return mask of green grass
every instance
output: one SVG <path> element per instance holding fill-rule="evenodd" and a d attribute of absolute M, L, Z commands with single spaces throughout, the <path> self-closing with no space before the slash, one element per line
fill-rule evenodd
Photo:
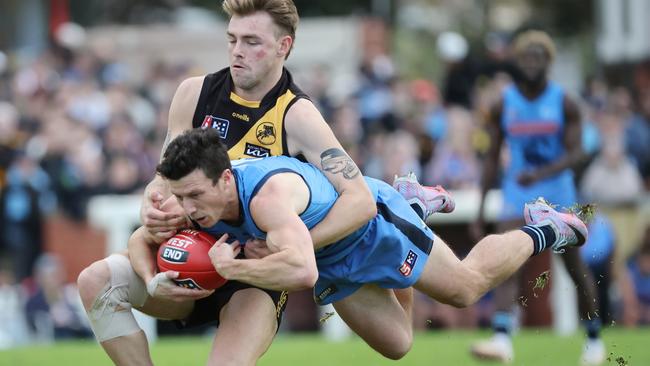
<path fill-rule="evenodd" d="M 491 365 L 495 364 L 474 361 L 468 354 L 469 347 L 473 341 L 489 335 L 485 332 L 467 331 L 438 331 L 416 334 L 413 350 L 403 359 L 396 362 L 385 359 L 374 352 L 356 337 L 341 343 L 329 343 L 317 335 L 279 335 L 258 366 L 291 366 L 295 365 L 324 366 L 344 366 L 349 365 L 370 366 L 393 365 L 425 366 L 442 365 L 458 366 L 473 365 Z M 525 330 L 515 336 L 516 365 L 537 366 L 548 366 L 577 365 L 583 342 L 582 335 L 559 337 L 548 331 Z M 47 346 L 35 346 L 0 352 L 0 365 L 40 366 L 45 365 L 112 365 L 97 344 L 91 341 L 81 342 L 62 342 Z M 650 328 L 635 330 L 613 328 L 605 331 L 603 336 L 611 358 L 604 365 L 623 366 L 643 366 L 650 365 Z M 211 339 L 202 337 L 168 338 L 164 337 L 152 347 L 152 356 L 156 365 L 204 365 Z"/>

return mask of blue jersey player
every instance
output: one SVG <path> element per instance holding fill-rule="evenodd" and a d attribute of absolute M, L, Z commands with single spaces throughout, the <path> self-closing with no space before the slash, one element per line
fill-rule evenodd
<path fill-rule="evenodd" d="M 487 124 L 492 143 L 485 163 L 482 184 L 482 196 L 476 229 L 482 227 L 483 203 L 487 191 L 495 180 L 500 154 L 504 144 L 508 153 L 508 161 L 502 175 L 501 187 L 503 198 L 503 209 L 498 226 L 499 231 L 510 230 L 521 225 L 524 219 L 519 208 L 541 196 L 557 207 L 568 208 L 576 204 L 577 197 L 571 168 L 582 161 L 580 118 L 577 105 L 566 94 L 562 87 L 547 79 L 547 73 L 555 53 L 553 42 L 547 34 L 539 31 L 528 31 L 519 35 L 514 43 L 515 61 L 518 72 L 515 83 L 509 86 L 503 91 L 501 100 L 494 105 Z M 604 362 L 605 352 L 603 344 L 599 337 L 600 321 L 594 299 L 597 295 L 594 281 L 588 269 L 581 259 L 579 251 L 569 247 L 561 256 L 577 288 L 581 317 L 585 322 L 588 338 L 582 357 L 582 364 L 598 364 Z M 514 357 L 510 336 L 513 325 L 513 315 L 511 311 L 517 297 L 519 277 L 515 275 L 495 290 L 495 302 L 496 312 L 493 318 L 494 338 L 474 344 L 471 352 L 479 358 L 511 362 Z"/>
<path fill-rule="evenodd" d="M 343 320 L 372 347 L 386 357 L 397 359 L 406 354 L 412 343 L 411 304 L 400 300 L 392 290 L 413 287 L 442 302 L 461 307 L 472 304 L 486 292 L 512 274 L 531 256 L 547 248 L 559 250 L 563 247 L 583 244 L 587 234 L 586 226 L 574 215 L 557 212 L 543 202 L 525 206 L 528 225 L 501 235 L 491 235 L 481 240 L 464 260 L 460 261 L 443 241 L 432 232 L 397 191 L 381 181 L 365 178 L 376 201 L 378 214 L 359 229 L 334 243 L 314 251 L 309 229 L 325 217 L 337 198 L 336 190 L 315 166 L 287 157 L 276 157 L 239 161 L 231 165 L 227 152 L 214 131 L 191 130 L 182 134 L 170 143 L 157 170 L 168 182 L 171 191 L 191 219 L 203 230 L 216 234 L 224 233 L 210 250 L 211 262 L 223 277 L 265 288 L 290 291 L 313 287 L 315 300 L 322 305 L 332 303 Z M 249 254 L 245 244 L 265 240 L 269 255 L 241 257 L 241 252 Z"/>

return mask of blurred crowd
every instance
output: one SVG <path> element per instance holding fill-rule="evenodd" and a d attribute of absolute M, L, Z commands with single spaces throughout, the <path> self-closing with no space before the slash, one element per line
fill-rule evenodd
<path fill-rule="evenodd" d="M 143 85 L 129 85 L 129 70 L 125 65 L 107 55 L 89 49 L 73 50 L 55 44 L 35 60 L 0 73 L 0 269 L 3 277 L 0 285 L 8 291 L 10 286 L 21 284 L 18 291 L 29 317 L 36 308 L 29 305 L 32 297 L 39 296 L 38 264 L 44 254 L 44 222 L 50 217 L 59 215 L 85 223 L 87 201 L 97 194 L 137 194 L 152 177 L 166 131 L 168 108 L 175 89 L 189 71 L 182 65 L 152 64 Z M 50 332 L 51 335 L 89 334 L 82 332 Z M 80 319 L 70 316 L 65 318 L 76 328 Z M 69 297 L 77 307 L 78 295 Z M 49 303 L 51 297 L 45 296 L 42 300 Z M 79 241 L 69 246 L 85 245 Z M 3 326 L 0 330 L 13 331 Z"/>
<path fill-rule="evenodd" d="M 26 319 L 24 333 L 43 339 L 89 335 L 73 287 L 60 279 L 61 261 L 43 249 L 43 223 L 54 214 L 84 222 L 89 198 L 102 194 L 137 194 L 152 177 L 166 131 L 168 109 L 175 89 L 183 78 L 217 70 L 198 70 L 188 63 L 172 64 L 153 60 L 142 83 L 134 86 L 129 66 L 100 49 L 87 48 L 71 49 L 55 44 L 33 61 L 0 70 L 0 302 Z M 438 51 L 443 61 L 444 79 L 439 82 L 425 79 L 408 80 L 402 77 L 390 54 L 364 55 L 358 69 L 356 89 L 346 96 L 330 95 L 328 68 L 320 64 L 308 70 L 298 70 L 298 84 L 311 96 L 348 152 L 367 175 L 391 182 L 394 175 L 415 172 L 423 184 L 440 184 L 451 190 L 470 190 L 479 188 L 483 156 L 491 142 L 482 127 L 490 105 L 499 99 L 501 89 L 513 80 L 506 41 L 485 43 L 485 50 L 471 53 L 459 34 L 439 36 Z M 599 213 L 591 224 L 592 236 L 582 255 L 600 279 L 602 310 L 610 319 L 627 325 L 650 324 L 650 227 L 639 209 L 650 188 L 650 90 L 636 90 L 628 86 L 610 86 L 602 78 L 594 77 L 587 80 L 578 98 L 582 111 L 584 149 L 588 156 L 576 176 L 582 200 L 598 204 Z M 416 307 L 416 316 L 430 321 L 417 324 L 443 327 L 476 326 L 483 316 L 481 306 L 460 312 L 426 301 Z M 19 333 L 6 325 L 19 319 L 7 317 L 0 327 L 0 349 Z"/>

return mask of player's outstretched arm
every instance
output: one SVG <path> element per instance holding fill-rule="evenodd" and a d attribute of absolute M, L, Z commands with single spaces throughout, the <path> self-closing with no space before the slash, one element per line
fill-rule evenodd
<path fill-rule="evenodd" d="M 167 239 L 185 224 L 185 216 L 180 205 L 174 205 L 175 201 L 171 195 L 166 182 L 157 173 L 153 179 L 145 188 L 140 214 L 141 220 L 146 229 L 160 241 Z M 161 159 L 170 141 L 184 131 L 192 128 L 192 119 L 198 100 L 204 77 L 193 77 L 182 82 L 178 88 L 172 100 L 169 113 L 167 134 L 161 150 Z"/>
<path fill-rule="evenodd" d="M 257 227 L 267 233 L 266 242 L 272 254 L 260 259 L 234 259 L 240 250 L 239 243 L 231 244 L 217 242 L 209 252 L 213 264 L 221 276 L 229 280 L 235 280 L 274 290 L 294 291 L 313 287 L 318 277 L 314 251 L 309 231 L 298 215 L 306 206 L 309 199 L 309 189 L 298 175 L 285 173 L 276 175 L 270 178 L 251 201 L 250 205 L 251 215 Z"/>
<path fill-rule="evenodd" d="M 337 241 L 352 233 L 365 224 L 376 215 L 376 203 L 358 167 L 345 151 L 319 112 L 310 100 L 300 99 L 289 110 L 285 119 L 285 127 L 287 131 L 287 144 L 292 155 L 303 154 L 307 160 L 321 170 L 339 193 L 339 197 L 323 221 L 309 231 L 316 249 Z"/>

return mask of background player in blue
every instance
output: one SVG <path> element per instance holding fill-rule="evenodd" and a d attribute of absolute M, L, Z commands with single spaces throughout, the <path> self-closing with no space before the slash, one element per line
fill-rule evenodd
<path fill-rule="evenodd" d="M 228 233 L 219 238 L 209 253 L 215 268 L 225 278 L 277 290 L 295 290 L 313 287 L 315 300 L 322 304 L 332 303 L 343 320 L 373 348 L 385 356 L 394 359 L 401 358 L 410 349 L 412 342 L 411 314 L 398 302 L 393 289 L 413 287 L 442 302 L 462 307 L 477 301 L 484 293 L 516 271 L 529 257 L 547 248 L 559 250 L 565 246 L 583 245 L 587 235 L 586 226 L 573 214 L 560 213 L 543 203 L 529 204 L 525 208 L 528 225 L 501 235 L 491 235 L 481 240 L 463 261 L 459 260 L 444 242 L 432 232 L 398 192 L 383 182 L 370 178 L 366 181 L 376 201 L 378 214 L 358 230 L 342 239 L 315 252 L 309 229 L 325 217 L 338 197 L 335 189 L 317 168 L 292 158 L 282 157 L 239 161 L 232 166 L 223 144 L 214 137 L 215 131 L 192 130 L 182 134 L 170 144 L 157 171 L 168 181 L 171 191 L 190 218 L 204 230 L 213 233 Z M 270 253 L 262 258 L 251 259 L 245 245 L 246 260 L 237 258 L 243 244 L 255 239 L 265 240 Z M 145 241 L 132 241 L 129 250 L 149 250 Z M 236 241 L 227 244 L 228 236 Z"/>
<path fill-rule="evenodd" d="M 483 170 L 482 193 L 476 236 L 482 235 L 483 219 L 483 204 L 486 193 L 493 183 L 499 170 L 499 159 L 503 144 L 507 145 L 508 161 L 502 176 L 503 211 L 497 231 L 503 231 L 518 227 L 524 221 L 519 207 L 541 196 L 555 206 L 567 208 L 577 204 L 576 191 L 571 168 L 582 161 L 580 116 L 577 105 L 558 84 L 548 80 L 547 75 L 555 54 L 554 44 L 546 33 L 539 31 L 525 31 L 514 40 L 514 53 L 518 74 L 515 78 L 516 82 L 505 89 L 501 100 L 493 106 L 487 126 L 492 142 Z M 605 350 L 599 335 L 601 325 L 598 317 L 595 284 L 588 269 L 581 259 L 577 249 L 568 248 L 561 257 L 577 288 L 580 315 L 587 329 L 588 338 L 581 360 L 586 364 L 599 364 L 605 360 Z M 510 337 L 513 325 L 513 311 L 518 296 L 520 281 L 518 276 L 513 276 L 494 291 L 496 312 L 493 318 L 494 337 L 489 340 L 477 343 L 472 348 L 472 353 L 479 358 L 509 362 L 513 360 L 514 354 Z"/>

